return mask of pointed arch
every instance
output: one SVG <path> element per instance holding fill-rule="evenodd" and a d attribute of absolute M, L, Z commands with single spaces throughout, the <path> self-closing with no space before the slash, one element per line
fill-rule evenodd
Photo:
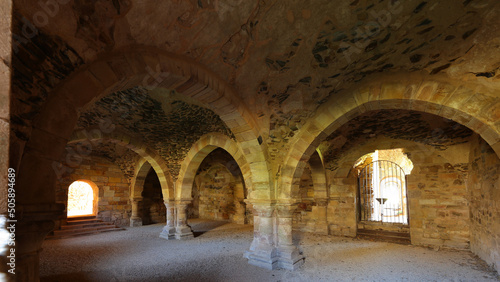
<path fill-rule="evenodd" d="M 213 133 L 202 136 L 191 148 L 184 160 L 182 161 L 179 176 L 176 182 L 176 200 L 191 199 L 191 194 L 193 182 L 197 171 L 202 162 L 208 154 L 217 148 L 222 148 L 231 155 L 240 169 L 243 176 L 243 179 L 249 195 L 250 195 L 252 190 L 255 179 L 252 177 L 256 174 L 261 173 L 258 169 L 261 169 L 258 167 L 253 167 L 248 161 L 237 143 L 223 134 Z"/>

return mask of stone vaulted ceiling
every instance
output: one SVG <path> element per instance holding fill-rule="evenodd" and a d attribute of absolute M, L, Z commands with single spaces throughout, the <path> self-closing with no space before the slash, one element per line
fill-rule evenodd
<path fill-rule="evenodd" d="M 131 150 L 119 145 L 113 143 L 107 142 L 103 142 L 103 140 L 99 140 L 91 143 L 87 142 L 80 142 L 69 144 L 66 149 L 76 152 L 82 151 L 89 154 L 93 157 L 100 157 L 112 163 L 117 165 L 121 170 L 126 178 L 130 181 L 134 175 L 135 171 L 135 167 L 137 163 L 140 158 L 136 153 Z"/>
<path fill-rule="evenodd" d="M 325 168 L 332 170 L 338 169 L 338 162 L 347 154 L 369 142 L 381 137 L 386 137 L 386 138 L 412 141 L 424 145 L 432 146 L 435 150 L 444 151 L 450 146 L 466 143 L 473 132 L 469 129 L 453 121 L 430 114 L 414 111 L 392 110 L 385 110 L 383 111 L 372 111 L 359 116 L 351 120 L 326 138 L 319 147 L 323 155 L 323 159 L 325 164 Z"/>
<path fill-rule="evenodd" d="M 113 93 L 102 98 L 80 114 L 75 130 L 89 129 L 98 125 L 103 120 L 108 120 L 116 130 L 143 141 L 151 148 L 156 150 L 162 158 L 168 161 L 171 175 L 177 175 L 180 166 L 180 162 L 185 156 L 193 144 L 202 136 L 207 133 L 218 132 L 232 137 L 232 133 L 213 111 L 195 104 L 190 104 L 187 99 L 172 91 L 161 90 L 155 89 L 156 93 L 150 93 L 159 98 L 152 98 L 149 91 L 141 87 L 137 87 L 127 90 Z M 120 155 L 110 154 L 109 158 L 114 159 L 120 158 Z"/>
<path fill-rule="evenodd" d="M 245 105 L 258 125 L 263 142 L 268 143 L 271 159 L 317 109 L 325 101 L 365 83 L 384 77 L 389 79 L 393 74 L 423 77 L 453 83 L 465 83 L 473 88 L 480 86 L 494 90 L 499 87 L 500 68 L 500 2 L 493 0 L 455 0 L 425 1 L 420 0 L 398 1 L 393 0 L 285 1 L 271 0 L 249 1 L 245 0 L 229 1 L 218 0 L 160 1 L 101 0 L 91 1 L 72 0 L 58 6 L 58 11 L 42 25 L 37 26 L 37 36 L 14 43 L 13 78 L 13 92 L 16 93 L 11 112 L 14 135 L 21 140 L 28 140 L 30 126 L 57 85 L 80 68 L 109 53 L 131 46 L 148 46 L 196 61 L 228 82 Z M 178 143 L 211 130 L 231 134 L 203 105 L 181 100 L 174 104 L 164 103 L 158 94 L 146 108 L 134 108 L 124 123 L 114 121 L 130 133 L 139 134 L 164 157 L 177 159 L 187 150 Z M 32 0 L 20 0 L 14 2 L 13 21 L 13 33 L 19 35 L 26 31 L 25 19 L 32 19 L 40 9 Z M 101 104 L 108 98 L 120 99 L 130 91 L 141 92 L 136 87 L 126 91 L 112 94 L 84 112 L 79 122 L 78 127 L 91 126 L 93 117 L 109 115 L 110 109 Z M 193 118 L 186 122 L 189 126 L 169 125 L 178 112 Z M 167 132 L 179 132 L 179 140 L 173 141 Z M 181 133 L 193 129 L 196 133 Z M 168 104 L 172 111 L 163 109 Z M 205 128 L 199 133 L 196 128 Z"/>

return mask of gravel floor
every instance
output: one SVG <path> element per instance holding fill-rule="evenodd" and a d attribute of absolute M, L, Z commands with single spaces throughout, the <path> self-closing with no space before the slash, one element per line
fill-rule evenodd
<path fill-rule="evenodd" d="M 250 245 L 253 234 L 253 227 L 220 222 L 201 220 L 189 220 L 196 235 L 194 239 L 184 241 L 172 240 L 168 241 L 158 237 L 162 228 L 161 224 L 130 228 L 125 231 L 105 233 L 82 237 L 45 241 L 40 257 L 41 281 L 239 281 L 485 281 L 500 281 L 499 276 L 482 261 L 469 252 L 445 250 L 435 251 L 430 249 L 418 247 L 296 232 L 296 238 L 306 258 L 305 264 L 296 271 L 275 270 L 271 271 L 249 265 L 243 255 Z"/>

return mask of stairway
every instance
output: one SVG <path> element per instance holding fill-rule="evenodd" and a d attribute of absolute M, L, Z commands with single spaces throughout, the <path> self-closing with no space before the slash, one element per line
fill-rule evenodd
<path fill-rule="evenodd" d="M 406 232 L 400 232 L 380 230 L 358 229 L 357 232 L 357 238 L 365 239 L 370 240 L 388 242 L 402 244 L 411 245 L 410 234 Z"/>
<path fill-rule="evenodd" d="M 110 222 L 104 222 L 98 219 L 94 216 L 87 216 L 89 217 L 68 218 L 66 225 L 62 225 L 60 230 L 54 230 L 53 234 L 47 236 L 46 240 L 54 239 L 58 239 L 71 237 L 88 235 L 93 234 L 104 232 L 126 230 L 123 228 L 119 227 L 114 224 Z"/>

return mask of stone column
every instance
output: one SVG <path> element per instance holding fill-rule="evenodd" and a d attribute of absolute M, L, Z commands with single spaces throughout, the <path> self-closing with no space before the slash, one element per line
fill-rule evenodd
<path fill-rule="evenodd" d="M 142 226 L 142 219 L 140 216 L 140 203 L 141 205 L 142 198 L 138 197 L 139 198 L 133 198 L 131 201 L 132 210 L 132 214 L 130 220 L 130 227 L 135 227 Z"/>
<path fill-rule="evenodd" d="M 278 258 L 277 249 L 275 248 L 274 227 L 273 216 L 274 204 L 268 203 L 252 203 L 254 215 L 254 238 L 249 250 L 243 255 L 247 258 L 249 263 L 253 265 L 265 268 L 270 270 L 278 268 Z"/>
<path fill-rule="evenodd" d="M 299 252 L 297 248 L 293 243 L 292 236 L 292 219 L 293 213 L 297 206 L 290 204 L 277 204 L 278 216 L 277 226 L 278 234 L 278 243 L 277 241 L 279 259 L 278 260 L 278 264 L 279 268 L 290 270 L 294 270 L 301 266 L 304 262 L 304 258 Z"/>
<path fill-rule="evenodd" d="M 179 240 L 188 239 L 193 238 L 194 236 L 192 232 L 191 227 L 187 225 L 187 207 L 191 200 L 182 200 L 176 202 L 176 216 L 177 214 L 176 223 L 176 229 L 175 238 Z"/>
<path fill-rule="evenodd" d="M 321 198 L 322 199 L 315 199 L 315 200 L 317 204 L 316 208 L 317 210 L 317 215 L 318 217 L 316 221 L 315 232 L 326 235 L 328 235 L 328 230 L 329 230 L 328 226 L 327 217 L 327 207 L 328 199 L 324 198 L 325 199 Z"/>
<path fill-rule="evenodd" d="M 42 249 L 41 246 L 47 234 L 54 229 L 54 222 L 59 216 L 63 214 L 64 204 L 52 204 L 26 205 L 17 205 L 16 209 L 17 213 L 16 218 L 17 222 L 6 222 L 7 227 L 15 225 L 15 281 L 39 281 L 39 254 Z M 8 263 L 10 261 L 9 256 L 11 247 L 9 247 L 7 254 Z M 7 275 L 13 277 L 13 275 L 7 273 Z M 6 269 L 11 269 L 8 265 Z"/>
<path fill-rule="evenodd" d="M 175 205 L 174 201 L 165 201 L 164 203 L 166 207 L 166 224 L 161 232 L 159 237 L 164 239 L 171 240 L 175 238 L 175 234 L 176 230 L 175 225 Z"/>

